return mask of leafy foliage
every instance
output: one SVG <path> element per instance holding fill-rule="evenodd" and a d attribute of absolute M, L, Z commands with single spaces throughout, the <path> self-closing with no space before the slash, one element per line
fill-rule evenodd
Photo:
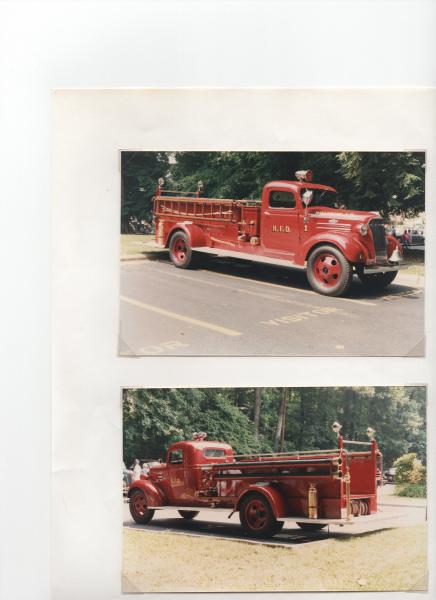
<path fill-rule="evenodd" d="M 130 216 L 150 220 L 152 207 L 150 200 L 154 194 L 158 179 L 163 176 L 167 181 L 166 186 L 181 191 L 195 191 L 199 180 L 203 181 L 205 186 L 204 192 L 207 197 L 246 199 L 260 198 L 263 186 L 268 181 L 279 179 L 292 180 L 297 169 L 309 168 L 313 170 L 316 181 L 336 188 L 346 206 L 353 209 L 376 210 L 388 215 L 402 212 L 412 215 L 424 210 L 425 153 L 420 152 L 227 152 L 122 152 L 122 227 Z"/>
<path fill-rule="evenodd" d="M 155 192 L 159 177 L 166 174 L 168 166 L 168 157 L 166 153 L 156 152 L 136 152 L 126 151 L 121 153 L 121 228 L 124 233 L 128 232 L 127 227 L 127 221 L 130 216 L 135 216 L 139 219 L 151 220 L 151 211 L 152 207 L 151 200 Z"/>
<path fill-rule="evenodd" d="M 124 391 L 123 411 L 124 445 L 124 461 L 130 465 L 135 457 L 143 459 L 163 458 L 170 443 L 191 438 L 194 431 L 206 431 L 210 440 L 229 442 L 237 453 L 272 451 L 277 437 L 277 427 L 283 394 L 283 388 L 262 388 L 258 432 L 255 418 L 256 389 L 252 388 L 191 388 L 171 389 L 129 389 Z M 349 439 L 366 439 L 366 430 L 369 425 L 376 430 L 376 437 L 384 456 L 384 467 L 390 467 L 396 458 L 410 452 L 424 463 L 426 455 L 426 387 L 331 387 L 327 388 L 289 388 L 286 401 L 283 448 L 286 451 L 335 447 L 336 437 L 330 427 L 337 419 L 343 426 L 342 432 Z"/>
<path fill-rule="evenodd" d="M 421 483 L 425 478 L 425 470 L 420 460 L 418 460 L 416 453 L 411 452 L 403 455 L 395 460 L 394 467 L 396 467 L 395 480 L 398 484 L 414 484 Z"/>

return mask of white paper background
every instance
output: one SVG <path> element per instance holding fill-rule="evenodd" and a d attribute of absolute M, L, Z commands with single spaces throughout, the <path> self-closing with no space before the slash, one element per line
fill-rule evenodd
<path fill-rule="evenodd" d="M 119 149 L 144 149 L 311 150 L 343 149 L 378 150 L 427 149 L 428 198 L 434 197 L 434 142 L 436 93 L 421 91 L 216 91 L 125 91 L 57 91 L 54 98 L 54 394 L 54 451 L 53 556 L 54 586 L 57 598 L 75 598 L 86 590 L 93 598 L 106 597 L 118 590 L 121 565 L 120 536 L 121 504 L 119 496 L 119 466 L 122 460 L 120 394 L 121 386 L 164 387 L 189 386 L 346 385 L 424 383 L 430 378 L 428 363 L 420 359 L 319 359 L 127 358 L 117 358 L 120 186 Z M 435 292 L 432 281 L 427 287 L 428 307 Z M 429 339 L 428 356 L 434 358 L 434 343 Z M 434 210 L 430 210 L 427 227 L 431 231 Z"/>
<path fill-rule="evenodd" d="M 112 202 L 117 172 L 101 170 L 93 161 L 91 168 L 109 186 L 108 201 L 91 244 L 86 228 L 92 208 L 83 209 L 81 196 L 76 197 L 83 214 L 83 230 L 73 245 L 76 221 L 58 249 L 71 280 L 65 278 L 67 290 L 86 281 L 89 286 L 86 301 L 70 313 L 79 327 L 57 345 L 55 422 L 67 415 L 70 427 L 58 429 L 56 467 L 73 469 L 56 475 L 55 503 L 50 506 L 50 366 L 51 134 L 51 90 L 59 87 L 246 86 L 318 87 L 323 86 L 436 86 L 435 2 L 417 0 L 400 2 L 393 0 L 286 2 L 163 1 L 159 2 L 0 2 L 0 65 L 1 199 L 5 224 L 0 239 L 3 260 L 2 327 L 2 387 L 0 452 L 3 484 L 0 496 L 0 598 L 49 599 L 49 523 L 51 507 L 57 526 L 52 555 L 57 598 L 117 598 L 120 586 L 120 511 L 118 500 L 121 436 L 117 387 L 124 385 L 302 385 L 302 361 L 297 359 L 221 360 L 219 383 L 206 359 L 177 359 L 177 367 L 167 358 L 163 369 L 160 359 L 115 359 L 116 314 L 105 329 L 110 309 L 118 310 L 115 296 L 118 223 L 106 220 L 116 212 Z M 322 360 L 325 369 L 317 384 L 433 383 L 435 323 L 429 309 L 435 293 L 429 285 L 427 297 L 427 332 L 431 334 L 426 361 L 355 360 L 350 363 Z M 419 110 L 406 110 L 405 119 L 422 125 L 428 117 Z M 93 301 L 101 306 L 97 321 L 88 321 Z M 82 243 L 94 262 L 84 264 L 79 251 Z M 434 270 L 434 240 L 427 254 L 427 264 Z M 76 172 L 72 183 L 81 186 L 82 171 Z M 434 231 L 433 211 L 428 220 L 428 231 Z M 113 287 L 110 296 L 101 297 L 101 291 Z M 435 195 L 427 191 L 429 209 Z M 88 269 L 94 269 L 99 278 L 93 280 Z M 430 435 L 429 455 L 435 449 Z M 87 326 L 86 345 L 81 328 Z M 110 153 L 102 149 L 103 163 Z M 427 120 L 428 136 L 433 128 Z"/>

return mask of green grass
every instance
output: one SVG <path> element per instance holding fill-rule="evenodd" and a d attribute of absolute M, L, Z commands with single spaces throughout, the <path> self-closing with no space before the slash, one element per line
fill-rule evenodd
<path fill-rule="evenodd" d="M 197 592 L 334 591 L 392 591 L 416 589 L 425 589 L 427 565 L 426 541 L 426 524 L 416 526 L 392 529 L 310 543 L 292 548 L 277 547 L 163 532 L 159 533 L 129 529 L 124 530 L 123 581 L 123 592 Z"/>
<path fill-rule="evenodd" d="M 403 260 L 403 264 L 404 272 L 414 275 L 420 276 L 424 276 L 425 252 L 406 248 L 404 251 Z"/>
<path fill-rule="evenodd" d="M 415 498 L 427 498 L 427 493 L 426 484 L 420 483 L 415 484 L 409 483 L 403 484 L 397 484 L 395 488 L 395 494 L 398 496 L 408 497 Z"/>
<path fill-rule="evenodd" d="M 146 242 L 154 241 L 155 237 L 154 235 L 128 234 L 121 234 L 121 256 L 124 257 L 133 255 L 138 254 L 144 254 L 144 258 L 148 254 L 153 253 L 159 250 L 145 246 Z"/>

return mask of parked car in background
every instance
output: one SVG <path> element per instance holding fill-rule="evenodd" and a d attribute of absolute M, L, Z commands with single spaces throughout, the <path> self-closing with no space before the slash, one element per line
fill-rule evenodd
<path fill-rule="evenodd" d="M 394 483 L 395 481 L 396 468 L 394 467 L 391 468 L 384 471 L 384 479 L 385 483 Z"/>

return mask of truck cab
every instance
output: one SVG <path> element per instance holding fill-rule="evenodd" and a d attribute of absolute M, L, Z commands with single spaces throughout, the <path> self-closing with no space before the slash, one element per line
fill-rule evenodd
<path fill-rule="evenodd" d="M 263 189 L 262 198 L 261 233 L 261 245 L 264 250 L 277 256 L 293 261 L 298 262 L 301 254 L 300 250 L 301 246 L 312 234 L 313 226 L 309 229 L 308 225 L 319 208 L 329 211 L 338 209 L 338 194 L 334 188 L 317 184 L 287 181 L 273 181 L 266 184 Z M 310 200 L 311 208 L 304 202 Z"/>
<path fill-rule="evenodd" d="M 166 462 L 151 468 L 149 476 L 151 480 L 158 483 L 171 503 L 181 505 L 190 505 L 198 500 L 198 493 L 203 483 L 204 467 L 212 464 L 233 462 L 233 448 L 226 443 L 197 440 L 190 440 L 173 443 L 169 448 L 166 455 Z"/>

